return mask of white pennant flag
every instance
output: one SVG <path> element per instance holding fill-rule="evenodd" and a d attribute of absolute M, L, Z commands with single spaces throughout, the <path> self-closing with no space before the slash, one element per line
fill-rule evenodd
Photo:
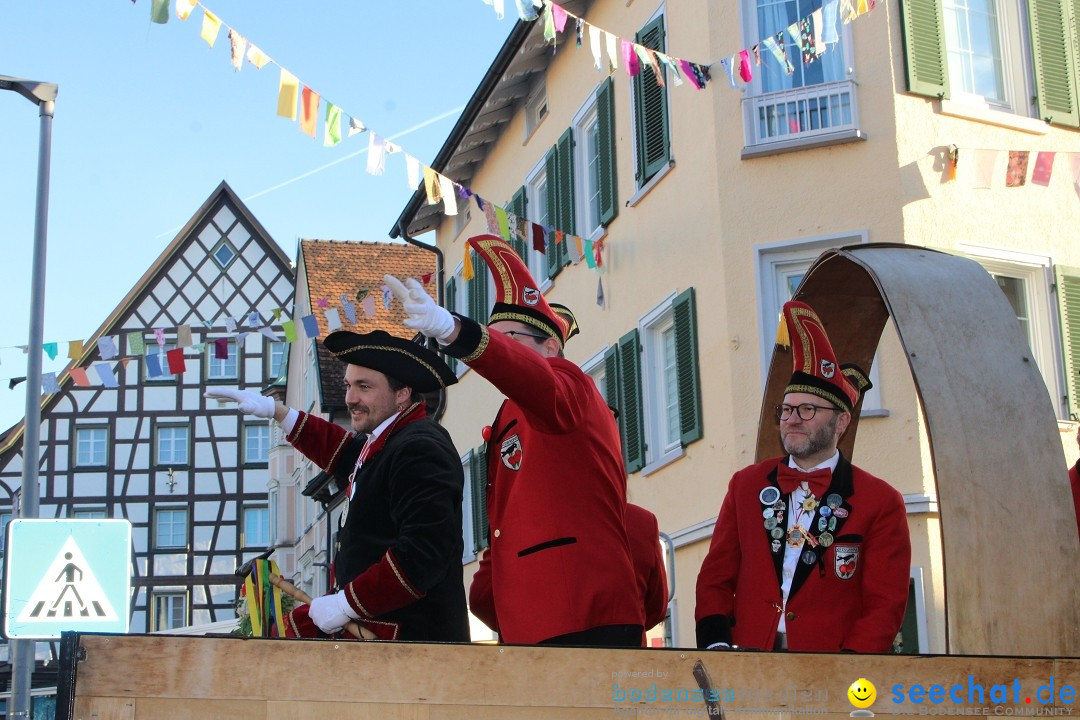
<path fill-rule="evenodd" d="M 364 132 L 367 129 L 363 122 L 355 118 L 350 117 L 349 123 L 349 127 L 347 136 L 350 137 L 356 134 Z"/>
<path fill-rule="evenodd" d="M 452 181 L 439 173 L 438 177 L 440 192 L 444 205 L 444 210 L 447 215 L 452 216 L 457 215 L 456 191 Z"/>
<path fill-rule="evenodd" d="M 590 24 L 588 25 L 590 49 L 592 52 L 595 67 L 597 71 L 602 71 L 601 46 L 600 38 L 601 36 L 601 30 L 595 26 Z"/>
<path fill-rule="evenodd" d="M 382 175 L 385 169 L 385 145 L 383 139 L 372 131 L 369 136 L 369 143 L 366 169 L 368 173 L 378 176 Z"/>
<path fill-rule="evenodd" d="M 407 180 L 410 190 L 415 190 L 419 187 L 421 172 L 421 165 L 418 159 L 406 153 L 406 158 Z"/>

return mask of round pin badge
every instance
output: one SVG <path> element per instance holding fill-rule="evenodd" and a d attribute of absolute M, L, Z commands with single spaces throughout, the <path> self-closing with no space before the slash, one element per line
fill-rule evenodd
<path fill-rule="evenodd" d="M 830 518 L 829 519 L 827 528 L 830 532 L 835 530 L 837 525 L 837 520 L 835 516 Z"/>
<path fill-rule="evenodd" d="M 768 507 L 762 511 L 762 516 L 767 519 L 771 518 L 775 515 L 775 511 L 772 507 Z"/>
<path fill-rule="evenodd" d="M 778 488 L 771 486 L 767 486 L 760 491 L 759 496 L 759 501 L 764 505 L 772 505 L 780 499 L 780 491 Z"/>
<path fill-rule="evenodd" d="M 817 525 L 818 532 L 822 532 L 826 530 L 828 523 L 828 518 L 823 517 L 819 517 Z"/>
<path fill-rule="evenodd" d="M 771 549 L 774 554 L 779 551 L 782 544 L 779 539 L 773 539 L 771 542 Z"/>
<path fill-rule="evenodd" d="M 849 513 L 847 509 L 840 507 L 834 509 L 833 514 L 836 517 L 842 519 L 848 517 Z"/>
<path fill-rule="evenodd" d="M 818 537 L 818 542 L 822 547 L 826 548 L 832 545 L 834 541 L 834 538 L 832 534 L 828 532 L 823 532 Z"/>
<path fill-rule="evenodd" d="M 838 493 L 832 493 L 827 496 L 826 501 L 827 505 L 834 510 L 842 505 L 843 499 Z"/>
<path fill-rule="evenodd" d="M 832 514 L 832 509 L 828 505 L 822 506 L 819 510 L 819 515 L 824 518 L 829 518 Z"/>
<path fill-rule="evenodd" d="M 811 565 L 816 561 L 816 554 L 811 550 L 805 550 L 801 556 L 801 560 L 804 564 Z"/>
<path fill-rule="evenodd" d="M 782 538 L 784 534 L 784 530 L 779 527 L 775 527 L 771 530 L 771 534 L 773 538 L 778 539 Z"/>
<path fill-rule="evenodd" d="M 778 522 L 775 517 L 769 517 L 764 520 L 764 526 L 766 529 L 771 531 L 772 529 L 777 527 Z"/>

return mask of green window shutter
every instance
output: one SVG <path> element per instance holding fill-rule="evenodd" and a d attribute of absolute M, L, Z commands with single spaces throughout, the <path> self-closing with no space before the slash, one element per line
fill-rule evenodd
<path fill-rule="evenodd" d="M 574 188 L 574 145 L 572 129 L 568 128 L 562 135 L 557 143 L 557 153 L 558 177 L 556 186 L 558 201 L 558 213 L 559 223 L 556 227 L 570 234 L 576 233 L 575 225 Z M 558 263 L 560 267 L 569 264 L 569 255 L 566 241 L 558 245 Z"/>
<path fill-rule="evenodd" d="M 526 207 L 527 201 L 525 187 L 522 185 L 514 195 L 506 210 L 514 214 L 519 218 L 526 218 Z M 528 240 L 517 237 L 512 231 L 511 238 L 512 236 L 511 244 L 522 259 L 527 260 L 527 252 L 529 245 Z"/>
<path fill-rule="evenodd" d="M 607 404 L 616 410 L 617 420 L 617 426 L 619 431 L 624 461 L 626 456 L 625 430 L 624 426 L 625 420 L 619 395 L 620 388 L 619 377 L 618 345 L 612 345 L 605 349 L 603 361 L 605 370 L 604 384 L 605 386 L 604 393 Z"/>
<path fill-rule="evenodd" d="M 444 298 L 444 307 L 451 312 L 456 312 L 456 278 L 452 277 L 446 280 Z M 447 355 L 443 357 L 450 369 L 456 373 L 457 365 L 457 359 Z"/>
<path fill-rule="evenodd" d="M 949 86 L 942 4 L 941 0 L 901 0 L 902 34 L 908 92 L 929 97 L 949 98 Z"/>
<path fill-rule="evenodd" d="M 484 448 L 480 447 L 475 450 L 470 458 L 470 468 L 473 523 L 473 536 L 475 552 L 479 553 L 483 549 L 489 547 L 489 523 L 487 509 L 487 454 Z"/>
<path fill-rule="evenodd" d="M 560 225 L 558 189 L 558 146 L 553 146 L 545 158 L 546 186 L 546 194 L 549 223 L 557 230 L 564 230 Z M 563 264 L 559 262 L 560 250 L 565 243 L 557 244 L 549 243 L 546 254 L 546 270 L 548 278 L 554 278 L 560 271 Z"/>
<path fill-rule="evenodd" d="M 636 176 L 639 188 L 670 162 L 669 114 L 666 88 L 659 85 L 651 68 L 643 66 L 634 80 L 634 89 L 636 116 L 637 164 Z M 665 50 L 664 16 L 659 16 L 644 27 L 635 37 L 635 42 L 653 50 Z"/>
<path fill-rule="evenodd" d="M 681 444 L 685 446 L 703 436 L 696 319 L 696 306 L 694 288 L 689 288 L 674 299 L 673 304 L 677 385 L 678 391 Z"/>
<path fill-rule="evenodd" d="M 598 125 L 599 162 L 599 189 L 600 223 L 606 227 L 618 214 L 616 158 L 613 79 L 609 77 L 597 90 L 596 97 Z"/>
<path fill-rule="evenodd" d="M 618 356 L 620 394 L 620 428 L 623 432 L 626 470 L 630 474 L 644 466 L 646 446 L 644 435 L 641 371 L 641 349 L 638 331 L 635 329 L 620 338 Z"/>
<path fill-rule="evenodd" d="M 1031 41 L 1036 91 L 1037 110 L 1040 118 L 1055 124 L 1080 128 L 1080 111 L 1077 104 L 1076 54 L 1073 47 L 1073 14 L 1069 0 L 1027 0 L 1031 30 Z"/>
<path fill-rule="evenodd" d="M 1080 419 L 1080 268 L 1057 266 L 1055 270 L 1056 280 L 1056 288 L 1060 317 L 1065 380 L 1066 412 L 1070 419 Z"/>

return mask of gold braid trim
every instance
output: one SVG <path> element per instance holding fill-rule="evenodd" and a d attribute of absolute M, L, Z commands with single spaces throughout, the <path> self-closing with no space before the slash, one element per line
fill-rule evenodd
<path fill-rule="evenodd" d="M 407 581 L 403 574 L 398 567 L 389 551 L 388 550 L 385 556 L 390 566 L 399 582 L 415 599 L 419 600 L 422 596 L 417 593 Z"/>
<path fill-rule="evenodd" d="M 360 345 L 340 351 L 332 353 L 336 358 L 358 350 L 380 350 L 398 353 L 406 356 L 421 366 L 434 376 L 441 387 L 445 387 L 443 380 L 435 368 L 415 355 L 414 355 L 403 349 L 389 346 Z"/>
<path fill-rule="evenodd" d="M 489 323 L 498 321 L 507 320 L 518 321 L 540 330 L 548 336 L 558 340 L 562 346 L 562 339 L 553 331 L 551 327 L 529 315 L 510 312 L 499 312 L 491 316 Z"/>
<path fill-rule="evenodd" d="M 294 428 L 294 431 L 292 435 L 292 440 L 298 439 L 304 427 L 309 416 L 309 413 L 302 413 L 303 416 L 298 426 Z"/>
<path fill-rule="evenodd" d="M 785 389 L 785 393 L 801 392 L 815 395 L 831 402 L 839 408 L 846 412 L 851 412 L 847 410 L 848 400 L 844 399 L 819 387 L 810 385 L 794 385 L 788 385 Z"/>
<path fill-rule="evenodd" d="M 471 353 L 461 358 L 461 361 L 467 364 L 479 358 L 486 350 L 490 341 L 490 336 L 488 328 L 486 326 L 480 325 L 481 334 L 481 338 L 475 350 Z"/>
<path fill-rule="evenodd" d="M 350 598 L 363 615 L 370 619 L 374 617 L 364 606 L 360 601 L 355 592 L 352 583 L 348 583 L 346 587 Z"/>
<path fill-rule="evenodd" d="M 327 465 L 327 470 L 332 470 L 338 455 L 344 445 L 349 440 L 354 436 L 352 432 L 345 434 L 334 451 Z"/>

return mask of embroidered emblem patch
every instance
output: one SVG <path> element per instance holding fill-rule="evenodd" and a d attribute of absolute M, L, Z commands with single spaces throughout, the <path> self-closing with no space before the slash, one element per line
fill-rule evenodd
<path fill-rule="evenodd" d="M 829 379 L 834 376 L 836 368 L 835 363 L 829 360 L 823 359 L 820 362 L 820 373 L 824 378 Z"/>
<path fill-rule="evenodd" d="M 855 545 L 834 545 L 834 570 L 838 578 L 842 580 L 847 580 L 854 576 L 856 570 L 859 557 L 859 546 Z"/>
<path fill-rule="evenodd" d="M 522 300 L 527 305 L 534 306 L 538 303 L 541 296 L 538 290 L 530 287 L 524 287 L 522 293 Z"/>
<path fill-rule="evenodd" d="M 516 434 L 502 441 L 500 449 L 500 457 L 503 464 L 508 468 L 515 471 L 519 469 L 522 461 L 523 451 L 519 436 Z"/>

